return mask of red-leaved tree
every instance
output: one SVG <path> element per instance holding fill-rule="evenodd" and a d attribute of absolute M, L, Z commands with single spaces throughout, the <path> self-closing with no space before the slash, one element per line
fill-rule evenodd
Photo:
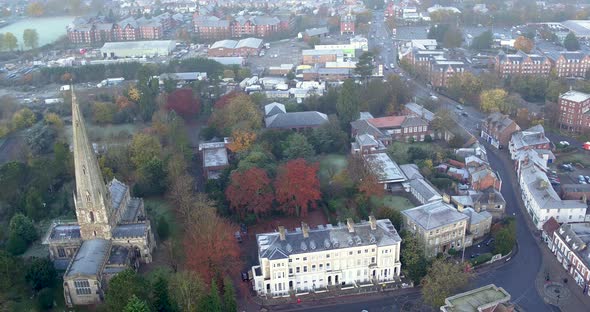
<path fill-rule="evenodd" d="M 200 111 L 200 102 L 198 98 L 194 97 L 191 89 L 183 88 L 185 89 L 178 89 L 168 95 L 166 103 L 166 110 L 174 110 L 176 113 L 185 118 L 195 117 Z"/>
<path fill-rule="evenodd" d="M 316 163 L 308 165 L 304 159 L 300 158 L 289 161 L 280 167 L 274 184 L 275 188 L 275 198 L 285 212 L 290 215 L 297 215 L 303 217 L 307 215 L 309 207 L 315 208 L 317 204 L 316 201 L 321 198 L 320 185 L 317 173 L 320 166 Z"/>
<path fill-rule="evenodd" d="M 226 195 L 231 207 L 240 217 L 244 217 L 246 212 L 251 212 L 255 214 L 257 218 L 269 212 L 272 207 L 274 196 L 270 180 L 265 170 L 255 167 L 242 172 L 234 171 L 230 177 L 230 184 L 226 190 Z"/>

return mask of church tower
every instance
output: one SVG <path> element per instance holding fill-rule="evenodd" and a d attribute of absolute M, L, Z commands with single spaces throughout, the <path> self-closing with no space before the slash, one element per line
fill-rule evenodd
<path fill-rule="evenodd" d="M 115 226 L 115 222 L 111 205 L 110 196 L 108 192 L 93 149 L 87 135 L 83 117 L 72 86 L 71 90 L 72 102 L 73 151 L 74 153 L 76 190 L 74 194 L 76 213 L 82 239 L 86 240 L 99 238 L 106 239 L 111 239 L 111 229 Z"/>

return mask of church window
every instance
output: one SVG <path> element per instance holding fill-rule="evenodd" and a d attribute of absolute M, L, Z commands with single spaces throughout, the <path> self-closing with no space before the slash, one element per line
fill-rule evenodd
<path fill-rule="evenodd" d="M 91 289 L 88 280 L 74 280 L 74 285 L 76 289 L 76 294 L 79 295 L 90 295 L 91 293 Z"/>
<path fill-rule="evenodd" d="M 89 192 L 90 191 L 86 191 L 86 196 L 87 202 L 91 202 L 91 196 Z"/>
<path fill-rule="evenodd" d="M 58 256 L 58 257 L 63 258 L 67 257 L 66 256 L 66 254 L 64 248 L 61 247 L 57 248 Z"/>
<path fill-rule="evenodd" d="M 90 217 L 90 222 L 93 223 L 95 222 L 93 211 L 90 211 L 89 215 Z"/>

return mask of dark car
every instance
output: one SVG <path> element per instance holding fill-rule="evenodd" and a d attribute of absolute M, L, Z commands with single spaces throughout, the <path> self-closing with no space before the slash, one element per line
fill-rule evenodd
<path fill-rule="evenodd" d="M 465 117 L 468 117 L 468 114 L 466 112 L 462 112 L 461 115 Z"/>
<path fill-rule="evenodd" d="M 242 281 L 247 281 L 251 280 L 249 278 L 249 276 L 247 272 L 242 272 L 241 275 Z"/>
<path fill-rule="evenodd" d="M 239 242 L 237 243 L 242 243 L 242 239 L 241 235 L 239 231 L 238 231 L 234 233 L 234 235 L 236 239 Z"/>
<path fill-rule="evenodd" d="M 246 234 L 247 232 L 247 226 L 243 223 L 241 224 L 240 225 L 240 229 L 242 233 Z"/>

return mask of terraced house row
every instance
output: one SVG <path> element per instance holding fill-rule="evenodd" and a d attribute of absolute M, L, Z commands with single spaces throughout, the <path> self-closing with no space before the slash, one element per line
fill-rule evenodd
<path fill-rule="evenodd" d="M 519 51 L 513 54 L 507 54 L 500 52 L 496 57 L 494 61 L 496 70 L 499 76 L 506 78 L 513 75 L 535 75 L 548 76 L 554 70 L 558 77 L 572 78 L 585 78 L 590 70 L 590 55 L 583 52 L 562 52 L 554 54 L 541 55 L 539 54 L 529 54 Z"/>

